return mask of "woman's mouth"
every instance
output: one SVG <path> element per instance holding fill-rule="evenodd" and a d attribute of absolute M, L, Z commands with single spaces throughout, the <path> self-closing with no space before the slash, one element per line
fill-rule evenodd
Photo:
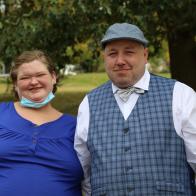
<path fill-rule="evenodd" d="M 32 92 L 36 92 L 40 90 L 42 88 L 40 87 L 37 87 L 35 88 L 28 89 Z"/>

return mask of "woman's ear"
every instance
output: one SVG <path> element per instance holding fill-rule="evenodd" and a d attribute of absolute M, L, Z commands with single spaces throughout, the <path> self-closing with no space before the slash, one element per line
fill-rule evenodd
<path fill-rule="evenodd" d="M 20 92 L 18 87 L 15 83 L 14 86 L 14 90 L 19 98 L 20 98 Z"/>
<path fill-rule="evenodd" d="M 52 83 L 53 85 L 56 84 L 57 78 L 56 80 L 57 77 L 54 71 L 51 75 L 52 75 Z"/>
<path fill-rule="evenodd" d="M 18 94 L 18 87 L 15 83 L 14 85 L 14 89 Z"/>

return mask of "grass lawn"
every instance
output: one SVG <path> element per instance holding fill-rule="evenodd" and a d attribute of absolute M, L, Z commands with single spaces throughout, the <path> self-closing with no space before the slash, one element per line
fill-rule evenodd
<path fill-rule="evenodd" d="M 59 88 L 58 87 L 58 92 L 87 92 L 98 86 L 108 80 L 108 78 L 106 74 L 104 73 L 82 73 L 84 74 L 79 74 L 75 76 L 68 76 L 61 80 Z"/>
<path fill-rule="evenodd" d="M 76 115 L 77 113 L 78 107 L 80 103 L 86 94 L 87 93 L 94 88 L 107 81 L 108 79 L 107 75 L 104 73 L 82 73 L 84 74 L 79 74 L 75 76 L 68 76 L 61 80 L 57 91 L 56 96 L 53 102 L 53 105 L 62 112 L 71 113 L 69 114 Z M 6 101 L 13 100 L 13 96 L 11 95 L 12 85 L 7 85 L 6 80 L 5 78 L 0 78 L 0 101 Z M 166 77 L 170 77 L 170 75 L 168 74 L 161 74 L 161 75 Z"/>

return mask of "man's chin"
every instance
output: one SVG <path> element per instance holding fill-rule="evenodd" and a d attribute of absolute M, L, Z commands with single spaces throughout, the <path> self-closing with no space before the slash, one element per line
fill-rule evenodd
<path fill-rule="evenodd" d="M 124 88 L 128 88 L 126 87 L 132 86 L 131 83 L 126 81 L 127 82 L 121 82 L 123 81 L 114 83 L 117 87 L 123 89 Z"/>

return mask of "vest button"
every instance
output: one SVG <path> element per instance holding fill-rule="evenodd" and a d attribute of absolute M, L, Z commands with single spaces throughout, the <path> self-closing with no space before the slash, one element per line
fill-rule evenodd
<path fill-rule="evenodd" d="M 128 193 L 129 192 L 133 191 L 133 187 L 128 186 L 127 189 Z"/>
<path fill-rule="evenodd" d="M 125 147 L 124 150 L 126 152 L 128 152 L 130 149 L 130 147 Z"/>
<path fill-rule="evenodd" d="M 129 128 L 124 128 L 123 131 L 125 133 L 127 133 L 129 130 Z"/>
<path fill-rule="evenodd" d="M 132 171 L 132 167 L 131 166 L 127 166 L 126 169 L 126 173 L 131 172 Z"/>

